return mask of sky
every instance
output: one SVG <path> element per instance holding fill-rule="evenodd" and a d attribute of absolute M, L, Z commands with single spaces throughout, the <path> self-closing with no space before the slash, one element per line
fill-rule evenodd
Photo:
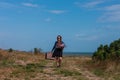
<path fill-rule="evenodd" d="M 35 48 L 40 48 L 44 51 L 51 51 L 56 40 L 57 35 L 61 35 L 63 38 L 63 40 L 66 45 L 64 51 L 69 52 L 94 52 L 98 48 L 100 44 L 104 44 L 102 45 L 108 44 L 108 46 L 111 42 L 120 38 L 120 0 L 0 0 L 0 48 L 5 49 L 14 48 L 12 49 L 18 50 L 22 50 L 29 51 L 34 49 Z"/>

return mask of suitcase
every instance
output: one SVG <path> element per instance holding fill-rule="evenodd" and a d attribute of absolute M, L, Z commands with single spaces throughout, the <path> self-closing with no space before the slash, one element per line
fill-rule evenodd
<path fill-rule="evenodd" d="M 45 59 L 50 60 L 54 60 L 53 56 L 52 58 L 52 53 L 51 52 L 47 52 L 46 54 L 45 52 Z"/>

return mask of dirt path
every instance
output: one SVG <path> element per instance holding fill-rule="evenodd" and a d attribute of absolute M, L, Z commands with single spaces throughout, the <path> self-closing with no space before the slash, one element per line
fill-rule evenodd
<path fill-rule="evenodd" d="M 45 77 L 46 75 L 46 79 L 51 80 L 74 80 L 76 79 L 72 79 L 71 77 L 66 77 L 61 74 L 56 74 L 56 71 L 54 70 L 58 69 L 58 68 L 54 66 L 54 61 L 48 61 L 48 62 L 45 66 L 44 71 L 43 69 L 44 75 Z"/>
<path fill-rule="evenodd" d="M 99 77 L 98 77 L 85 69 L 84 70 L 74 66 L 71 68 L 75 67 L 73 68 L 77 70 L 76 71 L 80 72 L 82 74 L 80 76 L 82 77 L 77 78 L 73 76 L 65 76 L 61 74 L 56 74 L 55 68 L 56 69 L 57 69 L 54 65 L 54 61 L 48 61 L 48 62 L 45 66 L 44 71 L 43 69 L 44 75 L 45 76 L 47 76 L 45 77 L 50 79 L 48 80 L 105 80 L 103 79 Z M 84 79 L 80 78 L 83 77 L 84 77 Z M 62 69 L 61 67 L 60 69 Z"/>
<path fill-rule="evenodd" d="M 102 80 L 104 79 L 100 78 L 93 74 L 88 71 L 85 71 L 81 73 L 83 74 L 83 75 L 90 80 Z"/>
<path fill-rule="evenodd" d="M 85 69 L 83 70 L 82 70 L 78 68 L 74 68 L 78 71 L 81 72 L 84 77 L 85 77 L 89 80 L 105 80 L 102 78 L 98 77 Z"/>
<path fill-rule="evenodd" d="M 77 71 L 81 72 L 82 76 L 83 76 L 88 79 L 87 80 L 104 80 L 103 78 L 97 76 L 91 72 L 92 72 L 88 71 L 88 69 L 84 67 L 83 67 L 83 64 L 81 63 L 81 67 L 76 66 L 76 64 L 73 62 L 74 67 L 73 68 L 76 69 Z M 81 61 L 82 61 L 82 59 L 83 59 L 83 61 L 85 61 L 85 58 L 81 58 Z M 87 59 L 86 59 L 87 60 Z M 89 60 L 89 59 L 88 60 Z M 83 63 L 84 63 L 84 62 Z"/>
<path fill-rule="evenodd" d="M 104 79 L 95 75 L 86 68 L 84 66 L 82 62 L 82 58 L 75 58 L 67 57 L 69 58 L 64 58 L 62 64 L 63 65 L 59 68 L 56 67 L 54 63 L 56 63 L 52 60 L 43 60 L 41 64 L 39 62 L 39 65 L 31 62 L 32 65 L 26 65 L 30 63 L 27 62 L 26 64 L 24 61 L 20 60 L 15 62 L 17 64 L 22 66 L 16 66 L 16 68 L 15 68 L 11 66 L 13 69 L 12 71 L 10 68 L 10 70 L 6 69 L 6 70 L 5 69 L 5 68 L 0 70 L 1 74 L 0 76 L 0 80 L 104 80 Z M 7 74 L 9 75 L 5 75 L 2 73 L 6 72 L 6 71 L 7 70 L 7 72 L 9 71 L 11 71 Z M 83 61 L 85 61 L 84 59 Z M 34 67 L 35 65 L 36 67 Z M 9 67 L 5 67 L 7 68 Z M 79 62 L 81 63 L 78 63 Z M 44 63 L 46 64 L 43 64 Z M 28 67 L 25 67 L 26 66 Z M 36 69 L 37 68 L 37 71 Z"/>

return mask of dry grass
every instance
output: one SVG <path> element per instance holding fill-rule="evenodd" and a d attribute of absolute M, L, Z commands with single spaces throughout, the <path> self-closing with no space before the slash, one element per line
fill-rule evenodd
<path fill-rule="evenodd" d="M 8 52 L 8 51 L 0 49 L 0 80 L 120 80 L 120 76 L 119 78 L 120 72 L 120 64 L 117 64 L 111 61 L 107 61 L 103 63 L 94 63 L 91 58 L 92 57 L 83 57 L 85 56 L 79 57 L 63 57 L 62 67 L 60 68 L 56 68 L 53 60 L 45 60 L 43 54 L 36 55 L 26 52 L 19 51 L 15 51 L 11 53 Z"/>
<path fill-rule="evenodd" d="M 81 65 L 88 70 L 90 72 L 91 72 L 97 76 L 103 78 L 105 80 L 120 80 L 120 76 L 119 78 L 120 72 L 120 64 L 113 61 L 106 61 L 94 63 L 92 60 L 87 60 L 89 61 L 85 61 L 84 65 Z"/>
<path fill-rule="evenodd" d="M 93 79 L 91 76 L 92 80 L 94 80 L 95 77 L 97 78 L 95 79 L 102 80 L 120 80 L 120 75 L 119 77 L 120 73 L 120 64 L 113 61 L 107 61 L 95 63 L 92 61 L 91 57 L 85 57 L 81 56 L 83 57 L 69 57 L 65 58 L 65 60 L 64 64 L 63 64 L 66 69 L 76 70 L 80 70 L 81 74 L 83 74 L 83 76 L 85 72 L 85 75 L 93 76 L 94 77 Z M 87 78 L 91 79 L 89 78 L 91 77 L 87 77 Z"/>
<path fill-rule="evenodd" d="M 44 55 L 43 54 L 35 55 L 34 54 L 20 51 L 15 51 L 11 53 L 10 53 L 6 50 L 2 50 L 1 48 L 0 53 L 0 80 L 4 80 L 15 79 L 17 80 L 24 79 L 26 78 L 27 80 L 28 76 L 29 76 L 29 78 L 36 76 L 39 71 L 41 73 L 42 72 L 42 68 L 46 63 L 44 59 Z M 27 76 L 27 78 L 25 77 Z"/>

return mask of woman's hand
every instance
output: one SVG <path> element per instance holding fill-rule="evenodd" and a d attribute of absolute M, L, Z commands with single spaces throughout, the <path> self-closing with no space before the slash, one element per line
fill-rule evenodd
<path fill-rule="evenodd" d="M 57 48 L 64 48 L 64 44 L 59 44 L 58 43 Z"/>

